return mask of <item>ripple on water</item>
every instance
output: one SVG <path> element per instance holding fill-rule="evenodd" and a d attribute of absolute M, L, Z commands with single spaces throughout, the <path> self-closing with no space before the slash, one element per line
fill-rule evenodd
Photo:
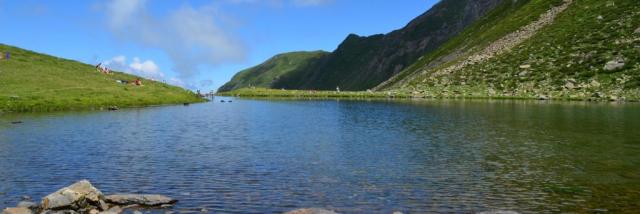
<path fill-rule="evenodd" d="M 243 213 L 281 212 L 303 207 L 324 207 L 346 213 L 362 213 L 403 211 L 409 213 L 450 212 L 469 212 L 497 210 L 514 210 L 522 212 L 591 212 L 598 209 L 621 212 L 640 209 L 634 202 L 640 195 L 640 181 L 637 177 L 638 158 L 640 134 L 631 128 L 639 126 L 640 110 L 637 105 L 617 107 L 525 102 L 454 101 L 399 102 L 307 101 L 269 101 L 239 100 L 232 106 L 214 103 L 196 105 L 124 110 L 115 112 L 64 113 L 8 116 L 0 117 L 0 123 L 17 119 L 25 122 L 17 126 L 0 126 L 0 206 L 14 205 L 24 193 L 38 198 L 80 179 L 89 179 L 105 193 L 155 193 L 168 195 L 179 200 L 176 211 L 198 213 L 204 208 L 210 212 Z"/>

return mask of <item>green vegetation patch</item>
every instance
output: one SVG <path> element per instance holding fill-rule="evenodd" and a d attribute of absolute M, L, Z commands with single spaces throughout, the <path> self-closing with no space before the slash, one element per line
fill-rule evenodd
<path fill-rule="evenodd" d="M 125 80 L 131 82 L 139 77 L 115 71 L 111 74 L 103 74 L 97 71 L 95 67 L 75 61 L 54 57 L 14 47 L 0 44 L 0 51 L 4 52 L 8 51 L 12 54 L 9 60 L 0 60 L 0 111 L 7 112 L 53 111 L 70 110 L 105 109 L 111 106 L 130 107 L 182 103 L 202 102 L 203 100 L 192 92 L 182 88 L 151 80 L 140 78 L 144 86 L 118 83 L 117 80 Z"/>

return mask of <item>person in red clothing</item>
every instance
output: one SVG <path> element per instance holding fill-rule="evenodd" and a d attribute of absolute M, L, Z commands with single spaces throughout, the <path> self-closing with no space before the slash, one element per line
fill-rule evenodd
<path fill-rule="evenodd" d="M 139 78 L 135 80 L 134 83 L 134 84 L 138 86 L 142 86 L 142 82 Z"/>

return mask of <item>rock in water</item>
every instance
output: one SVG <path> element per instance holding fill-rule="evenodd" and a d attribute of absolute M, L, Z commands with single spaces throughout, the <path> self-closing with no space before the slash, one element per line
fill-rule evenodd
<path fill-rule="evenodd" d="M 78 205 L 86 205 L 86 202 L 93 204 L 98 204 L 100 200 L 104 197 L 101 191 L 96 188 L 87 180 L 82 180 L 77 182 L 70 186 L 61 189 L 43 198 L 41 205 L 44 210 L 53 209 L 57 209 L 70 208 L 75 206 L 84 207 Z"/>
<path fill-rule="evenodd" d="M 318 208 L 302 208 L 304 209 L 299 209 L 287 212 L 284 214 L 337 214 L 337 213 L 332 211 Z"/>
<path fill-rule="evenodd" d="M 24 207 L 18 207 L 14 208 L 7 208 L 2 211 L 2 214 L 30 214 L 34 213 L 29 209 Z"/>
<path fill-rule="evenodd" d="M 17 207 L 21 207 L 31 209 L 36 209 L 40 206 L 36 203 L 31 201 L 22 201 L 18 203 Z"/>
<path fill-rule="evenodd" d="M 121 205 L 133 205 L 135 204 L 145 206 L 160 206 L 166 204 L 173 204 L 178 201 L 166 196 L 160 195 L 135 194 L 121 194 L 119 195 L 110 195 L 105 197 L 105 201 L 109 203 Z"/>

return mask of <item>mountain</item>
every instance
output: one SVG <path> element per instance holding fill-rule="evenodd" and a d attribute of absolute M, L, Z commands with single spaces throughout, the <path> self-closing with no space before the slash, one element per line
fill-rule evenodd
<path fill-rule="evenodd" d="M 555 0 L 453 1 L 443 0 L 426 13 L 417 18 L 404 28 L 385 35 L 376 35 L 369 37 L 349 36 L 336 51 L 286 74 L 272 85 L 276 88 L 301 89 L 334 89 L 339 85 L 341 89 L 356 90 L 372 89 L 390 94 L 419 97 L 491 97 L 590 100 L 640 100 L 640 1 L 620 0 Z"/>
<path fill-rule="evenodd" d="M 314 52 L 294 52 L 277 55 L 271 58 L 265 62 L 259 65 L 242 71 L 238 73 L 228 82 L 218 89 L 220 92 L 233 90 L 250 87 L 272 88 L 274 83 L 278 81 L 282 76 L 286 75 L 290 72 L 301 68 L 327 55 L 329 53 L 322 51 L 316 51 Z"/>
<path fill-rule="evenodd" d="M 444 0 L 433 6 L 430 10 L 416 18 L 403 28 L 389 33 L 363 37 L 353 34 L 349 35 L 341 45 L 333 52 L 295 69 L 280 78 L 271 85 L 274 88 L 301 89 L 334 89 L 338 86 L 345 90 L 364 90 L 374 87 L 402 70 L 426 53 L 432 51 L 451 38 L 504 2 L 512 2 L 512 0 Z"/>
<path fill-rule="evenodd" d="M 417 96 L 470 97 L 507 97 L 577 99 L 640 100 L 640 1 L 616 0 L 532 0 L 521 2 L 519 7 L 503 8 L 467 28 L 463 33 L 447 42 L 436 50 L 423 56 L 417 61 L 397 75 L 375 88 L 401 93 L 411 93 Z"/>
<path fill-rule="evenodd" d="M 105 109 L 111 106 L 125 107 L 183 103 L 201 102 L 203 100 L 191 92 L 182 88 L 115 71 L 111 74 L 103 74 L 97 71 L 94 65 L 83 64 L 79 62 L 37 53 L 11 46 L 0 44 L 0 53 L 10 52 L 10 59 L 0 59 L 0 112 L 46 111 L 92 109 Z M 115 81 L 120 80 L 132 81 L 141 78 L 143 86 L 136 86 L 132 84 L 123 84 Z"/>

